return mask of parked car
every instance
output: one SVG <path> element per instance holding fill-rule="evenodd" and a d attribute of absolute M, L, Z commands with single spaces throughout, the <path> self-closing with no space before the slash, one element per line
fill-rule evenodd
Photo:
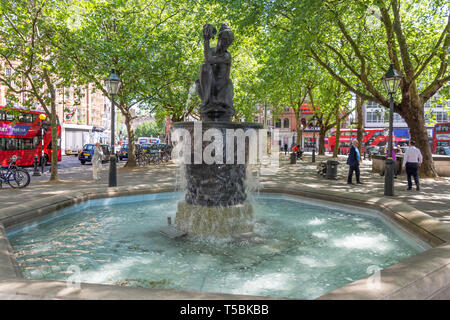
<path fill-rule="evenodd" d="M 82 151 L 78 154 L 78 158 L 80 161 L 83 166 L 86 162 L 91 162 L 94 154 L 95 145 L 93 144 L 86 144 L 85 146 L 84 144 Z M 101 147 L 103 151 L 104 157 L 101 163 L 105 163 L 109 161 L 110 157 L 110 146 L 102 143 Z"/>
<path fill-rule="evenodd" d="M 442 147 L 443 146 L 439 147 L 438 146 L 437 153 L 437 154 L 442 155 L 450 155 L 450 146 Z"/>
<path fill-rule="evenodd" d="M 119 159 L 122 160 L 125 158 L 128 158 L 128 144 L 122 144 L 122 145 L 119 152 Z"/>
<path fill-rule="evenodd" d="M 66 149 L 65 152 L 66 155 L 71 155 L 78 156 L 78 155 L 80 151 L 81 150 L 71 149 Z"/>
<path fill-rule="evenodd" d="M 367 153 L 371 155 L 377 155 L 381 153 L 381 151 L 382 147 L 381 149 L 379 146 L 371 146 L 367 147 Z"/>
<path fill-rule="evenodd" d="M 126 158 L 128 159 L 129 145 L 127 144 L 122 144 L 122 145 L 119 152 L 118 153 L 118 159 L 122 160 Z M 135 154 L 139 154 L 140 151 L 141 153 L 142 146 L 138 144 L 135 144 Z"/>

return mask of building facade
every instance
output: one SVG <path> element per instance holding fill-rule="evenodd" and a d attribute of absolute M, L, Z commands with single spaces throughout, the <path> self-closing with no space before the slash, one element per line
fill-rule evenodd
<path fill-rule="evenodd" d="M 82 86 L 73 86 L 65 88 L 59 88 L 55 90 L 56 99 L 57 113 L 61 126 L 61 146 L 62 154 L 71 154 L 78 153 L 84 144 L 99 142 L 104 143 L 109 140 L 108 131 L 110 127 L 110 117 L 107 115 L 110 110 L 110 103 L 108 98 L 92 84 Z M 9 101 L 7 97 L 8 89 L 5 85 L 0 85 L 0 105 L 6 105 L 10 103 L 20 106 L 24 104 L 27 99 L 25 92 L 17 97 L 18 102 Z M 2 66 L 6 76 L 10 76 L 12 71 L 8 66 Z M 36 102 L 35 109 L 41 109 Z"/>
<path fill-rule="evenodd" d="M 433 128 L 435 123 L 444 122 L 450 122 L 450 102 L 436 103 L 438 97 L 435 97 L 425 104 L 425 119 L 429 140 L 432 141 Z M 368 102 L 363 106 L 364 120 L 364 127 L 368 129 L 383 128 L 388 128 L 389 122 L 389 111 L 385 108 L 373 102 Z M 393 127 L 393 132 L 394 136 L 408 140 L 410 138 L 408 126 L 402 117 L 398 114 L 394 112 Z"/>
<path fill-rule="evenodd" d="M 299 143 L 305 151 L 311 151 L 314 145 L 314 137 L 316 141 L 316 148 L 318 147 L 319 133 L 319 128 L 316 128 L 311 125 L 307 126 L 306 125 L 310 120 L 313 114 L 311 107 L 307 104 L 302 104 L 300 111 L 300 118 L 302 129 L 302 141 L 298 143 L 297 138 L 297 121 L 294 109 L 285 106 L 282 111 L 275 115 L 273 115 L 269 107 L 264 108 L 263 106 L 260 107 L 254 121 L 260 123 L 264 123 L 264 119 L 267 119 L 266 127 L 270 132 L 274 129 L 278 129 L 278 135 L 280 148 L 283 148 L 287 144 L 290 149 L 295 145 Z M 274 138 L 274 134 L 270 135 Z"/>

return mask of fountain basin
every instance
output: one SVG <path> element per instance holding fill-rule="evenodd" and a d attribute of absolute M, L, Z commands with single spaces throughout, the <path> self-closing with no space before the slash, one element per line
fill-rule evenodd
<path fill-rule="evenodd" d="M 264 195 L 252 201 L 255 209 L 255 230 L 253 235 L 226 239 L 209 238 L 205 240 L 194 237 L 180 241 L 164 238 L 157 232 L 166 222 L 166 215 L 174 215 L 177 210 L 176 200 L 183 198 L 181 193 L 163 193 L 157 194 L 94 200 L 64 209 L 56 213 L 24 225 L 8 228 L 8 236 L 26 278 L 66 281 L 74 275 L 67 270 L 79 269 L 81 282 L 165 289 L 187 290 L 284 298 L 312 299 L 366 276 L 370 267 L 382 269 L 423 251 L 428 248 L 426 244 L 413 240 L 410 235 L 395 228 L 369 210 L 362 210 L 358 213 L 350 208 L 333 208 L 326 204 L 280 195 Z"/>
<path fill-rule="evenodd" d="M 378 210 L 380 215 L 394 220 L 430 244 L 434 247 L 385 269 L 381 270 L 381 287 L 374 290 L 367 287 L 367 277 L 356 281 L 323 295 L 319 299 L 421 299 L 439 297 L 439 292 L 449 284 L 450 247 L 447 243 L 450 239 L 450 230 L 447 226 L 409 206 L 390 199 L 360 196 L 355 194 L 341 194 L 324 190 L 319 192 L 305 188 L 293 190 L 285 188 L 264 188 L 270 192 L 296 195 L 348 204 L 354 208 L 367 207 Z M 2 226 L 9 227 L 28 221 L 44 215 L 49 216 L 56 210 L 92 199 L 163 192 L 172 190 L 172 188 L 158 188 L 142 185 L 140 186 L 85 190 L 46 198 L 10 208 L 0 210 L 0 281 L 0 290 L 1 294 L 36 296 L 41 298 L 92 299 L 275 299 L 270 297 L 229 294 L 176 290 L 150 289 L 81 283 L 81 290 L 68 290 L 66 282 L 47 280 L 25 280 L 16 265 L 14 255 Z"/>

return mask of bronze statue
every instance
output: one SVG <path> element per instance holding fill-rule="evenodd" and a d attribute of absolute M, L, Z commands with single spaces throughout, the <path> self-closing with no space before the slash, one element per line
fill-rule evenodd
<path fill-rule="evenodd" d="M 227 49 L 235 39 L 233 33 L 226 24 L 222 24 L 219 30 L 217 43 L 216 47 L 210 47 L 209 43 L 214 37 L 217 32 L 215 28 L 209 24 L 205 24 L 203 28 L 204 46 L 204 57 L 205 61 L 201 67 L 200 78 L 196 80 L 196 85 L 197 91 L 202 101 L 200 105 L 200 113 L 204 121 L 230 121 L 235 113 L 233 105 L 233 85 L 230 78 L 231 60 L 231 56 Z"/>

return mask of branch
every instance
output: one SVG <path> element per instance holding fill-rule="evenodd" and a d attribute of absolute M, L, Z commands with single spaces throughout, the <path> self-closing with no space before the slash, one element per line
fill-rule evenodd
<path fill-rule="evenodd" d="M 446 72 L 443 69 L 444 63 L 446 66 L 446 61 L 445 57 L 447 53 L 448 49 L 450 45 L 450 14 L 449 12 L 448 20 L 447 24 L 442 33 L 440 37 L 429 56 L 428 57 L 423 63 L 415 74 L 413 78 L 413 80 L 417 79 L 424 70 L 428 65 L 432 59 L 437 55 L 438 49 L 441 44 L 443 39 L 444 43 L 442 47 L 441 62 L 440 72 L 438 74 L 437 78 L 438 78 Z M 444 39 L 444 35 L 445 36 L 445 40 Z"/>
<path fill-rule="evenodd" d="M 381 19 L 384 25 L 386 31 L 387 37 L 388 54 L 390 58 L 391 63 L 393 63 L 396 70 L 401 70 L 398 57 L 397 52 L 395 48 L 395 43 L 393 27 L 392 22 L 390 18 L 389 13 L 387 9 L 381 6 L 380 11 L 381 15 L 382 15 Z"/>
<path fill-rule="evenodd" d="M 352 86 L 345 80 L 331 69 L 331 67 L 323 61 L 320 58 L 315 51 L 311 48 L 310 50 L 314 59 L 315 60 L 324 68 L 327 70 L 330 75 L 342 84 L 349 90 L 355 93 L 356 93 L 362 97 L 366 100 L 372 101 L 377 103 L 382 102 L 382 104 L 386 104 L 388 103 L 386 99 L 384 99 L 381 95 L 377 94 L 377 96 L 370 96 L 364 93 Z"/>
<path fill-rule="evenodd" d="M 439 80 L 434 81 L 419 95 L 422 101 L 422 103 L 426 103 L 444 84 L 450 81 L 450 75 L 447 75 L 447 76 Z"/>
<path fill-rule="evenodd" d="M 400 4 L 397 4 L 397 0 L 391 0 L 391 4 L 394 15 L 394 19 L 393 28 L 400 48 L 400 52 L 405 72 L 404 77 L 405 82 L 407 82 L 403 84 L 409 85 L 413 81 L 414 73 L 414 69 L 412 65 L 406 40 L 405 35 L 402 29 L 402 25 L 400 19 L 400 15 L 399 8 Z"/>

